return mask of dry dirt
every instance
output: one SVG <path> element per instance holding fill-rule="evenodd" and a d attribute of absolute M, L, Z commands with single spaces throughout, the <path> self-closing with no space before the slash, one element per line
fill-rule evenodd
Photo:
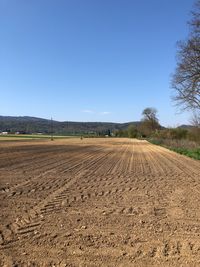
<path fill-rule="evenodd" d="M 1 211 L 0 224 L 0 266 L 131 266 L 200 266 L 200 162 L 188 158 L 144 141 L 125 139 L 71 139 L 59 141 L 40 141 L 0 142 L 0 207 Z"/>

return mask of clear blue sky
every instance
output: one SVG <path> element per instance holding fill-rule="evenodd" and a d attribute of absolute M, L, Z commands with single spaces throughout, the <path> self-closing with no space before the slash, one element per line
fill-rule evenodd
<path fill-rule="evenodd" d="M 157 107 L 160 121 L 164 126 L 188 123 L 189 113 L 178 114 L 170 98 L 172 91 L 170 87 L 170 79 L 176 65 L 176 41 L 187 38 L 188 30 L 187 22 L 190 18 L 190 12 L 194 4 L 194 0 L 8 0 L 0 0 L 0 115 L 24 116 L 24 115 L 48 118 L 52 116 L 55 120 L 66 121 L 106 121 L 123 122 L 140 120 L 142 110 L 146 107 Z"/>

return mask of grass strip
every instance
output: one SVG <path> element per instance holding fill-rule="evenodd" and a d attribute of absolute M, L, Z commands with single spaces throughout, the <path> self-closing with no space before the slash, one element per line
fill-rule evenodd
<path fill-rule="evenodd" d="M 200 148 L 192 149 L 188 149 L 180 147 L 177 148 L 165 145 L 161 140 L 151 139 L 147 140 L 152 144 L 159 145 L 173 151 L 178 153 L 189 157 L 197 160 L 200 160 Z"/>

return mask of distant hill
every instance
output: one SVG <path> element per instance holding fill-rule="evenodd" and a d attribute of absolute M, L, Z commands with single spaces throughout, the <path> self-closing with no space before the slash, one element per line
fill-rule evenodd
<path fill-rule="evenodd" d="M 66 121 L 62 122 L 56 121 L 52 121 L 54 134 L 71 134 L 90 133 L 94 133 L 110 131 L 112 132 L 116 130 L 122 129 L 122 130 L 126 129 L 130 124 L 134 124 L 136 126 L 140 124 L 140 122 L 117 123 L 107 122 L 78 122 Z M 0 132 L 4 131 L 8 131 L 12 133 L 18 132 L 31 133 L 44 133 L 46 134 L 51 133 L 51 121 L 46 119 L 26 116 L 21 116 L 17 117 L 11 116 L 0 116 Z"/>
<path fill-rule="evenodd" d="M 192 129 L 194 126 L 190 125 L 186 125 L 184 124 L 179 126 L 176 128 L 180 128 L 188 130 Z"/>

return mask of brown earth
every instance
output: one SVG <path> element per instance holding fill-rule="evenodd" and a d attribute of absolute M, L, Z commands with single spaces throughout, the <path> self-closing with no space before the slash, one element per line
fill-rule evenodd
<path fill-rule="evenodd" d="M 0 207 L 1 211 L 0 226 L 0 266 L 185 266 L 200 266 L 200 162 L 188 158 L 144 141 L 125 139 L 70 139 L 59 141 L 40 141 L 0 142 Z"/>

